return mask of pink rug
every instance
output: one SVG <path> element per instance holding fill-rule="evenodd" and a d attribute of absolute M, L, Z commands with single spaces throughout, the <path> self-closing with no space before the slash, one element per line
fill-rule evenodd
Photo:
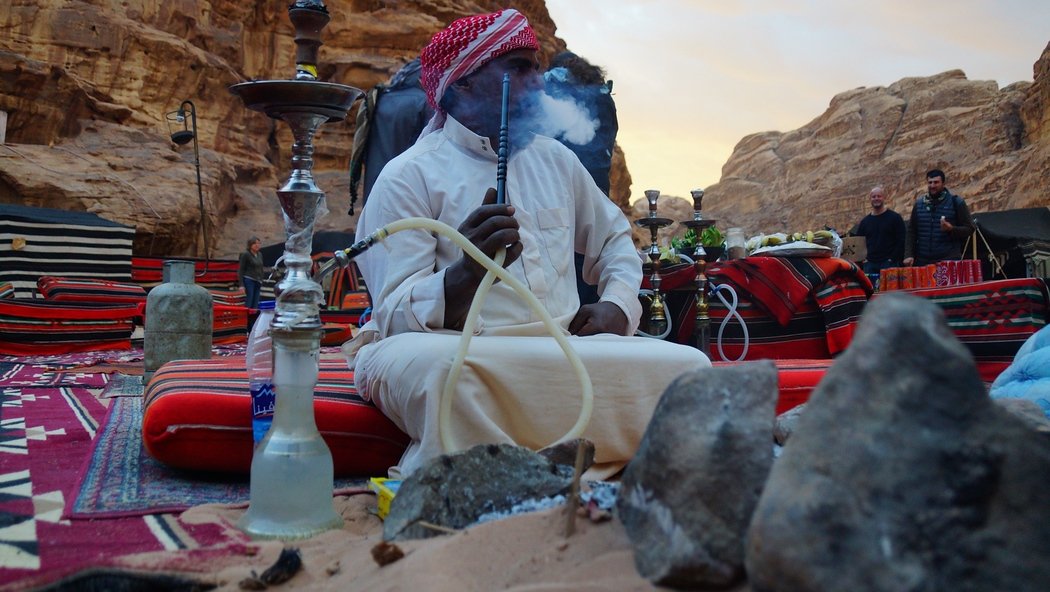
<path fill-rule="evenodd" d="M 195 550 L 245 542 L 229 540 L 226 532 L 214 525 L 187 525 L 171 514 L 87 520 L 62 519 L 65 506 L 71 500 L 78 470 L 83 466 L 91 452 L 91 444 L 107 409 L 89 389 L 78 386 L 17 386 L 17 383 L 50 382 L 46 367 L 8 364 L 5 379 L 0 379 L 0 556 L 0 590 L 23 590 L 43 585 L 86 568 L 119 565 L 121 557 L 129 554 L 156 551 Z M 96 376 L 78 377 L 92 386 L 101 386 Z"/>

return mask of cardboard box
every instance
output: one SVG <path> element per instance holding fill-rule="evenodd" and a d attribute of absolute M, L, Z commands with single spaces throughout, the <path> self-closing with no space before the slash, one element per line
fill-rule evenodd
<path fill-rule="evenodd" d="M 842 240 L 842 249 L 841 258 L 854 262 L 859 262 L 866 259 L 866 246 L 865 237 L 844 237 Z"/>

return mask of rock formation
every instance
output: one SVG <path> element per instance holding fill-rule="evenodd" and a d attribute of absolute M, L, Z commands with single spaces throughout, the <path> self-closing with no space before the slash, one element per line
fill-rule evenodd
<path fill-rule="evenodd" d="M 6 144 L 0 147 L 0 202 L 91 212 L 137 228 L 135 253 L 145 255 L 203 255 L 192 143 L 178 148 L 167 136 L 181 126 L 166 119 L 186 99 L 195 102 L 203 189 L 212 256 L 233 257 L 244 248 L 244 239 L 255 233 L 267 244 L 284 239 L 283 222 L 274 192 L 287 177 L 292 139 L 286 125 L 250 110 L 226 90 L 229 85 L 249 79 L 287 79 L 293 76 L 294 43 L 286 3 L 221 1 L 101 3 L 85 1 L 23 0 L 0 4 L 0 110 L 9 113 Z M 509 6 L 503 1 L 450 1 L 328 0 L 332 20 L 324 32 L 319 61 L 321 79 L 366 89 L 384 80 L 418 52 L 435 32 L 457 17 Z M 356 222 L 348 216 L 348 166 L 356 105 L 347 121 L 325 125 L 315 139 L 315 177 L 327 195 L 330 214 L 318 221 L 318 229 L 351 230 Z M 528 16 L 548 57 L 565 48 L 542 0 L 523 0 L 512 4 Z M 619 150 L 612 189 L 617 203 L 626 204 L 631 181 Z"/>
<path fill-rule="evenodd" d="M 907 216 L 917 195 L 925 192 L 925 170 L 936 167 L 946 171 L 948 187 L 966 199 L 973 213 L 1047 205 L 1046 188 L 1050 183 L 1050 45 L 1034 65 L 1034 83 L 1018 82 L 1000 89 L 994 81 L 969 81 L 962 71 L 955 70 L 924 78 L 905 78 L 887 87 L 859 88 L 835 95 L 825 113 L 795 131 L 754 133 L 741 140 L 723 169 L 720 183 L 707 188 L 703 209 L 724 226 L 742 226 L 749 236 L 758 232 L 797 231 L 829 225 L 845 232 L 870 210 L 867 193 L 874 184 L 884 186 L 890 207 Z"/>

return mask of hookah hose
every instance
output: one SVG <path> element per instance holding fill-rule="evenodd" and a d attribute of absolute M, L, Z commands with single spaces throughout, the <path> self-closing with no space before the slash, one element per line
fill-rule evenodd
<path fill-rule="evenodd" d="M 502 267 L 506 250 L 498 251 L 495 261 L 489 258 L 461 234 L 450 226 L 439 221 L 420 217 L 410 217 L 393 222 L 377 230 L 343 251 L 350 260 L 391 234 L 408 229 L 423 229 L 445 236 L 458 246 L 468 255 L 484 266 L 487 271 L 475 295 L 464 324 L 459 348 L 450 369 L 442 394 L 439 407 L 438 428 L 443 449 L 448 453 L 456 449 L 446 425 L 451 412 L 453 390 L 464 361 L 484 299 L 497 277 L 516 292 L 539 318 L 566 355 L 581 384 L 581 407 L 576 423 L 552 445 L 580 437 L 590 420 L 593 409 L 593 386 L 589 375 L 577 353 L 572 349 L 562 329 L 525 285 Z"/>
<path fill-rule="evenodd" d="M 727 309 L 727 313 L 720 324 L 716 340 L 718 351 L 722 360 L 738 362 L 745 359 L 749 346 L 749 336 L 746 323 L 738 311 L 738 296 L 733 288 L 727 284 L 711 285 L 711 294 L 717 296 Z M 729 360 L 725 354 L 722 345 L 722 340 L 724 331 L 730 320 L 735 315 L 741 326 L 744 338 L 743 349 L 739 357 L 735 360 Z M 728 292 L 732 299 L 732 303 L 728 302 L 725 297 L 720 293 L 724 290 Z"/>

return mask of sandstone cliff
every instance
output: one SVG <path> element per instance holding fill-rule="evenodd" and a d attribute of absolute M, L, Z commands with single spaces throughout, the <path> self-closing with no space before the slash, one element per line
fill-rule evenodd
<path fill-rule="evenodd" d="M 708 218 L 718 218 L 721 227 L 742 226 L 750 233 L 804 230 L 826 224 L 845 232 L 871 209 L 866 196 L 872 185 L 883 185 L 891 207 L 907 217 L 916 196 L 925 192 L 925 171 L 933 167 L 945 170 L 949 189 L 965 198 L 974 212 L 1049 205 L 1050 179 L 1050 45 L 1034 65 L 1034 83 L 1019 82 L 1000 89 L 994 81 L 971 81 L 958 69 L 929 77 L 903 79 L 887 87 L 860 88 L 835 95 L 825 113 L 795 131 L 756 133 L 741 140 L 723 168 L 721 182 L 708 188 L 703 206 Z"/>
<path fill-rule="evenodd" d="M 9 114 L 6 146 L 0 146 L 0 202 L 92 212 L 137 228 L 135 253 L 159 255 L 202 255 L 192 143 L 180 148 L 170 141 L 167 115 L 188 99 L 196 105 L 203 193 L 213 256 L 235 257 L 250 234 L 258 234 L 266 244 L 283 240 L 284 232 L 274 191 L 287 178 L 292 140 L 286 125 L 247 109 L 226 87 L 250 79 L 287 79 L 293 76 L 294 45 L 285 2 L 238 2 L 231 0 L 177 0 L 165 2 L 14 0 L 0 5 L 0 108 Z M 418 52 L 435 32 L 457 17 L 513 5 L 528 16 L 548 57 L 565 48 L 542 0 L 496 1 L 328 0 L 331 16 L 319 57 L 321 79 L 366 89 L 384 80 Z M 330 214 L 318 222 L 318 229 L 352 229 L 355 221 L 347 216 L 348 166 L 356 105 L 347 121 L 325 125 L 315 139 L 315 177 L 327 195 Z M 626 205 L 630 181 L 620 152 L 613 182 L 615 200 Z"/>

